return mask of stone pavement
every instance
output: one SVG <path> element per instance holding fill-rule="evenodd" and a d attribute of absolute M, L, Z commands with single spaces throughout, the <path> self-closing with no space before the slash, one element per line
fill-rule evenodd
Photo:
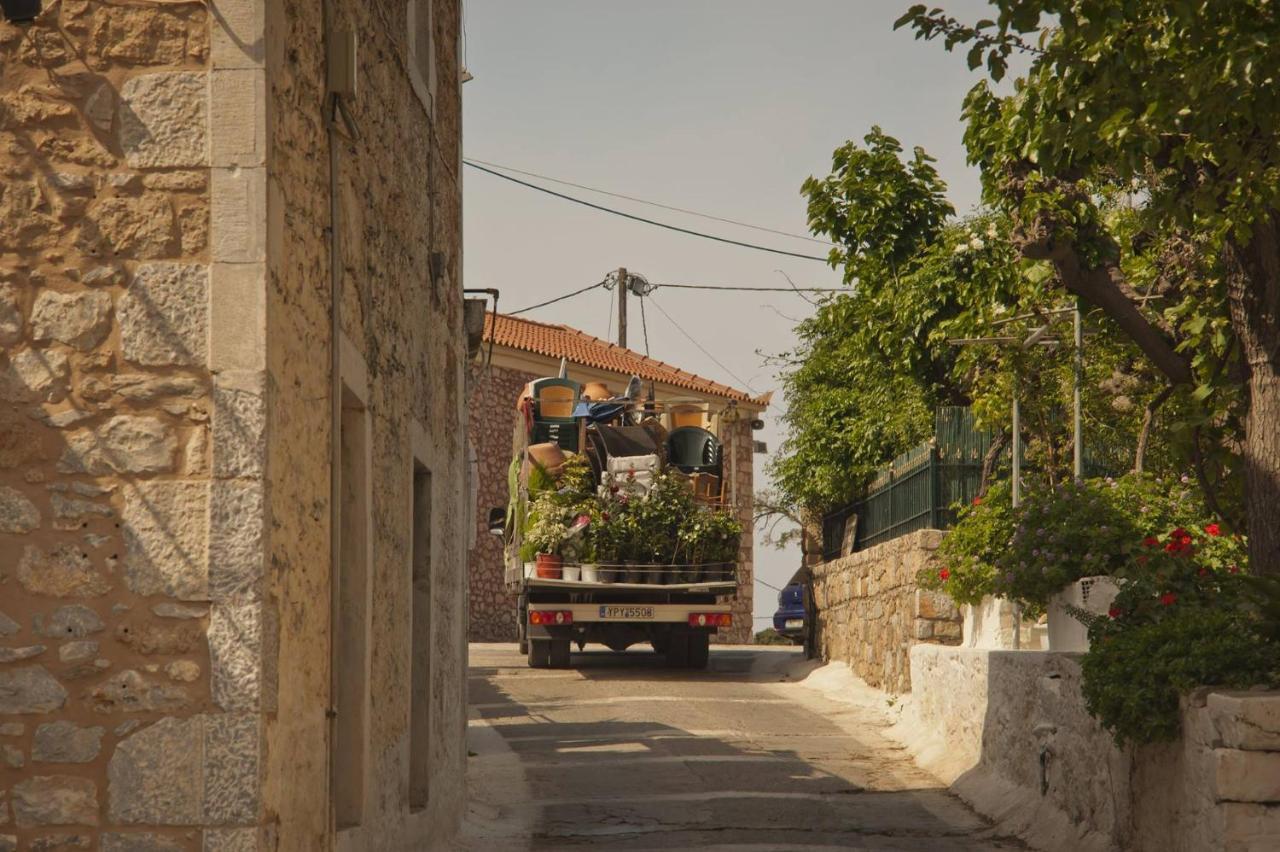
<path fill-rule="evenodd" d="M 574 655 L 572 670 L 529 670 L 513 645 L 471 646 L 469 769 L 471 807 L 466 848 L 474 850 L 532 848 L 805 850 L 844 849 L 950 852 L 1024 848 L 1015 840 L 995 836 L 990 827 L 883 734 L 887 719 L 872 708 L 832 702 L 789 681 L 799 657 L 789 648 L 713 647 L 709 672 L 667 671 L 656 655 L 637 650 L 621 655 L 600 651 Z"/>

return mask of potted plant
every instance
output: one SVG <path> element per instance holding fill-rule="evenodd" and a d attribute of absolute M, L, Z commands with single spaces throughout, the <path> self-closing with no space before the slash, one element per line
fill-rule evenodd
<path fill-rule="evenodd" d="M 525 543 L 536 556 L 536 576 L 543 579 L 561 579 L 563 561 L 560 551 L 568 532 L 568 526 L 562 509 L 555 504 L 552 493 L 543 493 L 537 498 L 529 517 L 529 526 L 525 533 Z"/>

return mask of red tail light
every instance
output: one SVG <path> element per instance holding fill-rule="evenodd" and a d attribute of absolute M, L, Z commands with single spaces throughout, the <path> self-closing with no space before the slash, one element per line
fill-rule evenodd
<path fill-rule="evenodd" d="M 536 610 L 529 611 L 529 623 L 533 625 L 571 625 L 573 622 L 573 616 L 572 611 L 564 610 L 558 611 Z"/>
<path fill-rule="evenodd" d="M 728 627 L 732 625 L 732 616 L 728 613 L 693 613 L 688 616 L 688 623 L 690 627 Z"/>

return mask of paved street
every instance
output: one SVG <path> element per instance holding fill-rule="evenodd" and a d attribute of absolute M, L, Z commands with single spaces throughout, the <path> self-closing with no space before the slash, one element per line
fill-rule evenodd
<path fill-rule="evenodd" d="M 471 849 L 519 849 L 525 837 L 531 849 L 805 849 L 926 850 L 934 852 L 1023 848 L 1013 841 L 993 837 L 984 822 L 907 758 L 900 747 L 883 736 L 884 719 L 873 710 L 830 701 L 790 681 L 801 659 L 793 648 L 713 648 L 710 671 L 693 673 L 663 669 L 657 656 L 637 649 L 622 656 L 601 651 L 573 655 L 574 670 L 529 670 L 513 645 L 472 645 L 470 688 Z"/>

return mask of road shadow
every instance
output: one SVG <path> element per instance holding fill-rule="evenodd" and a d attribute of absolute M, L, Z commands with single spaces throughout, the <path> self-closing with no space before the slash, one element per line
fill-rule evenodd
<path fill-rule="evenodd" d="M 988 825 L 922 771 L 898 771 L 884 764 L 883 744 L 850 733 L 847 727 L 764 690 L 743 691 L 741 684 L 770 682 L 753 671 L 752 651 L 713 650 L 711 671 L 698 673 L 664 670 L 657 654 L 575 654 L 573 670 L 522 670 L 514 654 L 510 665 L 476 665 L 470 669 L 471 712 L 497 732 L 517 758 L 527 783 L 523 801 L 503 803 L 534 826 L 529 848 L 685 849 L 706 847 L 776 849 L 986 850 L 1023 848 L 1016 842 L 993 836 Z M 689 681 L 735 690 L 722 715 L 705 688 L 683 703 L 682 688 L 662 689 Z M 642 690 L 621 699 L 628 710 L 624 717 L 614 689 L 625 684 Z"/>

